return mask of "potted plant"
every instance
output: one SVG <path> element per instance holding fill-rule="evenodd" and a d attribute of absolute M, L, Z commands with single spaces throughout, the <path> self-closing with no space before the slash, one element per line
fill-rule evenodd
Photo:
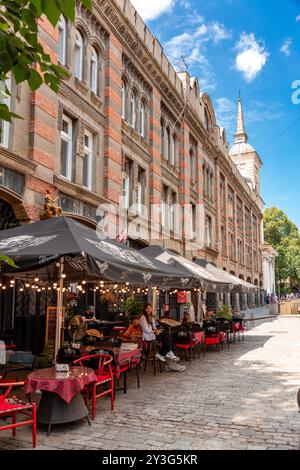
<path fill-rule="evenodd" d="M 142 314 L 141 313 L 142 307 L 140 302 L 137 301 L 131 297 L 128 297 L 125 301 L 123 305 L 123 309 L 125 314 L 129 321 L 130 323 L 134 316 Z"/>
<path fill-rule="evenodd" d="M 232 315 L 231 308 L 227 305 L 225 304 L 218 308 L 217 314 L 218 318 L 228 321 L 232 320 Z"/>
<path fill-rule="evenodd" d="M 41 369 L 51 367 L 54 359 L 55 351 L 55 345 L 53 340 L 50 340 L 45 343 L 44 348 L 42 354 L 38 357 L 37 361 L 36 368 Z"/>

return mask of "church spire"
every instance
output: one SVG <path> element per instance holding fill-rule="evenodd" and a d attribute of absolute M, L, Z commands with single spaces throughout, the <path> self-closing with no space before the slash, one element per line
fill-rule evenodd
<path fill-rule="evenodd" d="M 239 91 L 238 107 L 237 128 L 235 136 L 235 144 L 242 143 L 247 143 L 248 141 L 248 135 L 247 135 L 245 130 L 244 119 L 242 101 L 240 92 Z"/>

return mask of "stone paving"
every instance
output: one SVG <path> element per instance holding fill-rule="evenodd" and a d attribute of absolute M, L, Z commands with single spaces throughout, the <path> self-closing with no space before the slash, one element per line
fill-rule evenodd
<path fill-rule="evenodd" d="M 55 426 L 49 438 L 43 428 L 38 431 L 38 449 L 78 449 L 133 450 L 140 449 L 153 450 L 200 449 L 299 449 L 300 415 L 297 408 L 296 396 L 300 383 L 300 318 L 279 318 L 274 320 L 257 322 L 256 328 L 245 335 L 245 341 L 224 349 L 221 353 L 211 352 L 188 365 L 185 373 L 164 372 L 155 377 L 150 372 L 141 376 L 141 390 L 137 389 L 134 376 L 129 380 L 129 389 L 127 395 L 118 391 L 115 412 L 110 412 L 108 399 L 104 398 L 98 402 L 98 415 L 90 428 L 85 421 L 61 427 Z M 15 449 L 31 448 L 31 431 L 24 428 L 18 431 L 16 440 L 3 431 L 0 436 L 0 448 Z"/>

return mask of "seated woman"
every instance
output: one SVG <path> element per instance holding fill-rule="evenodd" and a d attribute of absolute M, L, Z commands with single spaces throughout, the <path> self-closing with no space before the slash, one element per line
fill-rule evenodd
<path fill-rule="evenodd" d="M 189 315 L 188 311 L 185 310 L 184 313 L 182 320 L 182 325 L 186 325 L 192 323 Z"/>
<path fill-rule="evenodd" d="M 166 362 L 166 358 L 177 361 L 180 359 L 176 356 L 172 350 L 173 346 L 172 343 L 172 339 L 168 331 L 156 329 L 156 325 L 155 320 L 153 316 L 152 304 L 146 304 L 143 310 L 143 315 L 141 316 L 140 323 L 143 335 L 143 339 L 146 341 L 152 341 L 159 340 L 161 343 L 161 347 L 160 351 L 156 355 L 156 357 L 163 362 Z"/>
<path fill-rule="evenodd" d="M 141 340 L 143 335 L 142 330 L 140 324 L 140 315 L 135 315 L 132 319 L 131 323 L 127 330 L 123 333 L 122 338 L 123 339 L 127 341 L 136 341 Z"/>

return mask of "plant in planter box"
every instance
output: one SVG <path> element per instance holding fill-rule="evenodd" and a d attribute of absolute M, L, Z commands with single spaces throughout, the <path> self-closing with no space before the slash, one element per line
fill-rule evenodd
<path fill-rule="evenodd" d="M 231 308 L 227 305 L 225 304 L 218 308 L 217 314 L 218 318 L 229 321 L 232 320 L 232 315 Z"/>

